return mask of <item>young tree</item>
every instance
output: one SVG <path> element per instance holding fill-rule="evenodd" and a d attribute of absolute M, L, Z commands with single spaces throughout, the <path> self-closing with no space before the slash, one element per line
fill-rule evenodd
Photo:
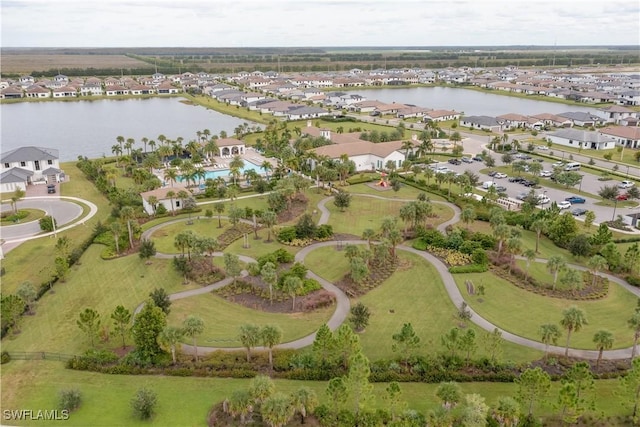
<path fill-rule="evenodd" d="M 399 385 L 397 381 L 392 381 L 385 389 L 387 393 L 384 397 L 389 403 L 392 420 L 396 420 L 397 413 L 403 404 L 400 399 L 402 392 Z"/>
<path fill-rule="evenodd" d="M 352 306 L 350 310 L 351 316 L 349 320 L 356 332 L 363 332 L 366 328 L 369 322 L 370 312 L 368 308 L 361 302 L 358 302 L 356 305 Z"/>
<path fill-rule="evenodd" d="M 460 330 L 455 327 L 449 330 L 446 334 L 442 335 L 441 340 L 442 344 L 449 353 L 450 358 L 455 358 L 458 348 L 459 350 L 461 337 Z"/>
<path fill-rule="evenodd" d="M 392 345 L 392 352 L 399 352 L 403 357 L 406 364 L 413 353 L 420 345 L 420 339 L 415 332 L 411 323 L 405 323 L 399 333 L 393 334 L 392 339 L 394 342 Z"/>
<path fill-rule="evenodd" d="M 510 396 L 500 396 L 498 399 L 497 404 L 492 413 L 492 417 L 498 422 L 500 426 L 509 427 L 516 427 L 518 424 L 520 412 L 520 408 L 518 402 Z"/>
<path fill-rule="evenodd" d="M 579 332 L 584 325 L 588 324 L 585 312 L 575 306 L 573 306 L 563 311 L 563 316 L 560 323 L 563 328 L 567 330 L 567 339 L 565 351 L 565 357 L 568 357 L 568 352 L 571 335 L 574 332 Z"/>
<path fill-rule="evenodd" d="M 226 272 L 229 276 L 233 277 L 233 284 L 235 285 L 237 277 L 241 275 L 241 269 L 240 260 L 237 255 L 225 252 L 223 257 L 224 259 L 224 263 Z"/>
<path fill-rule="evenodd" d="M 555 287 L 559 271 L 565 267 L 566 263 L 562 257 L 558 255 L 552 255 L 547 262 L 547 268 L 550 273 L 554 275 L 553 288 L 555 291 Z"/>
<path fill-rule="evenodd" d="M 282 393 L 278 392 L 265 399 L 261 406 L 261 414 L 264 420 L 267 421 L 268 425 L 272 427 L 281 427 L 288 423 L 294 414 L 295 410 L 290 397 Z"/>
<path fill-rule="evenodd" d="M 251 348 L 257 346 L 260 340 L 260 329 L 258 326 L 251 324 L 246 324 L 240 326 L 240 332 L 238 338 L 242 345 L 246 348 L 247 352 L 247 362 L 250 362 L 251 356 Z"/>
<path fill-rule="evenodd" d="M 350 259 L 350 274 L 351 278 L 356 284 L 361 285 L 369 275 L 370 271 L 367 263 L 359 256 L 355 256 Z M 350 245 L 347 247 L 355 247 L 355 245 Z"/>
<path fill-rule="evenodd" d="M 334 205 L 339 208 L 341 212 L 345 212 L 343 211 L 350 206 L 351 198 L 351 194 L 345 191 L 342 191 L 342 190 L 334 194 Z"/>
<path fill-rule="evenodd" d="M 117 221 L 112 222 L 110 226 L 110 230 L 113 236 L 116 249 L 116 255 L 119 255 L 120 250 L 119 245 L 120 236 L 122 232 L 121 222 Z"/>
<path fill-rule="evenodd" d="M 606 330 L 600 330 L 593 336 L 593 341 L 596 345 L 599 352 L 598 357 L 596 363 L 596 368 L 598 368 L 603 355 L 603 351 L 613 348 L 614 339 L 613 334 Z"/>
<path fill-rule="evenodd" d="M 316 393 L 311 389 L 305 386 L 302 386 L 295 390 L 291 396 L 293 406 L 296 412 L 300 414 L 301 420 L 301 424 L 305 424 L 305 419 L 308 413 L 312 413 L 318 405 L 319 403 Z"/>
<path fill-rule="evenodd" d="M 502 352 L 502 346 L 506 340 L 502 336 L 502 331 L 495 327 L 492 333 L 486 332 L 485 334 L 484 347 L 487 352 L 492 363 L 496 363 L 499 356 Z"/>
<path fill-rule="evenodd" d="M 242 425 L 244 425 L 246 417 L 249 414 L 253 411 L 253 407 L 252 403 L 251 396 L 248 390 L 235 390 L 232 394 L 228 402 L 229 408 L 229 413 L 234 417 L 238 415 L 240 416 L 240 420 Z"/>
<path fill-rule="evenodd" d="M 337 414 L 342 402 L 346 401 L 348 393 L 346 382 L 344 377 L 334 377 L 329 381 L 327 386 L 326 393 L 332 405 L 332 409 L 333 413 L 337 415 Z"/>
<path fill-rule="evenodd" d="M 295 311 L 295 301 L 297 292 L 302 288 L 303 284 L 302 280 L 296 276 L 287 276 L 284 280 L 282 285 L 284 293 L 285 291 L 292 299 L 292 311 Z"/>
<path fill-rule="evenodd" d="M 461 336 L 460 343 L 460 347 L 459 345 L 461 351 L 466 352 L 466 362 L 467 366 L 469 365 L 471 356 L 477 348 L 477 344 L 475 340 L 476 337 L 474 329 L 467 329 L 465 333 Z"/>
<path fill-rule="evenodd" d="M 277 216 L 275 212 L 271 210 L 267 210 L 263 212 L 261 216 L 261 220 L 265 227 L 267 228 L 268 232 L 267 242 L 271 242 L 271 237 L 272 229 L 277 222 Z"/>
<path fill-rule="evenodd" d="M 551 381 L 550 376 L 539 367 L 526 369 L 515 381 L 518 386 L 517 397 L 519 402 L 527 407 L 527 413 L 530 417 L 533 412 L 534 404 L 542 400 L 549 390 L 551 386 Z"/>
<path fill-rule="evenodd" d="M 124 206 L 120 211 L 120 217 L 127 225 L 128 234 L 129 242 L 129 247 L 132 248 L 133 246 L 133 237 L 134 239 L 133 233 L 132 222 L 135 218 L 135 209 L 131 206 Z"/>
<path fill-rule="evenodd" d="M 357 415 L 364 409 L 373 396 L 372 392 L 373 388 L 369 381 L 370 369 L 369 361 L 361 350 L 353 354 L 349 360 L 349 371 L 346 378 L 346 383 L 353 406 L 354 413 Z"/>
<path fill-rule="evenodd" d="M 529 269 L 532 261 L 535 261 L 536 257 L 536 251 L 532 249 L 529 248 L 524 251 L 523 256 L 525 257 L 526 261 L 526 277 L 528 278 L 529 273 Z"/>
<path fill-rule="evenodd" d="M 465 397 L 465 402 L 461 419 L 462 423 L 465 427 L 485 427 L 487 424 L 487 418 L 489 411 L 489 406 L 485 404 L 485 399 L 478 394 L 467 394 Z"/>
<path fill-rule="evenodd" d="M 136 417 L 142 420 L 146 420 L 150 419 L 153 415 L 157 404 L 157 396 L 155 392 L 147 388 L 140 388 L 136 393 L 134 397 L 131 402 L 132 408 Z"/>
<path fill-rule="evenodd" d="M 260 271 L 261 277 L 264 282 L 269 286 L 269 290 L 270 304 L 272 304 L 273 300 L 273 287 L 277 284 L 278 280 L 276 267 L 274 263 L 270 262 L 266 262 Z"/>
<path fill-rule="evenodd" d="M 324 366 L 327 361 L 333 356 L 337 344 L 334 336 L 327 324 L 323 324 L 316 333 L 312 348 L 313 352 L 315 358 L 319 359 L 320 366 Z"/>
<path fill-rule="evenodd" d="M 586 410 L 595 410 L 595 383 L 589 362 L 582 361 L 576 363 L 566 371 L 562 382 L 565 384 L 571 384 L 572 386 L 569 390 L 565 390 L 565 394 L 561 397 L 567 405 L 563 415 L 569 419 L 567 421 L 575 423 Z"/>
<path fill-rule="evenodd" d="M 590 229 L 592 225 L 596 218 L 596 216 L 594 212 L 590 210 L 586 212 L 584 220 L 584 226 L 586 229 Z"/>
<path fill-rule="evenodd" d="M 213 207 L 218 216 L 218 228 L 222 228 L 221 219 L 222 212 L 223 214 L 225 210 L 225 206 L 224 203 L 220 202 L 214 204 Z"/>
<path fill-rule="evenodd" d="M 272 325 L 265 325 L 260 332 L 260 338 L 263 346 L 268 349 L 269 357 L 269 361 L 270 369 L 273 369 L 273 347 L 277 345 L 281 342 L 283 336 L 282 331 L 278 326 Z"/>
<path fill-rule="evenodd" d="M 540 326 L 541 341 L 545 344 L 545 359 L 548 355 L 549 351 L 549 347 L 551 344 L 556 345 L 561 333 L 557 325 L 553 324 L 544 324 Z"/>
<path fill-rule="evenodd" d="M 81 330 L 86 333 L 89 339 L 91 346 L 94 347 L 94 341 L 99 331 L 101 322 L 98 312 L 87 307 L 84 311 L 79 314 L 79 319 L 76 323 Z"/>
<path fill-rule="evenodd" d="M 258 375 L 252 379 L 249 384 L 248 389 L 249 392 L 253 401 L 260 404 L 266 399 L 275 393 L 275 385 L 273 381 L 270 377 L 263 375 Z"/>
<path fill-rule="evenodd" d="M 182 328 L 184 335 L 192 338 L 195 357 L 196 362 L 198 362 L 198 357 L 197 336 L 201 334 L 204 330 L 204 324 L 203 320 L 199 317 L 194 315 L 189 315 L 183 322 Z"/>
<path fill-rule="evenodd" d="M 625 403 L 630 403 L 633 405 L 632 416 L 632 421 L 637 425 L 640 420 L 640 417 L 638 413 L 638 408 L 640 404 L 640 358 L 632 359 L 631 368 L 626 375 L 620 378 L 620 395 Z"/>
<path fill-rule="evenodd" d="M 591 270 L 592 274 L 592 286 L 595 286 L 598 275 L 598 272 L 607 268 L 607 262 L 605 258 L 599 255 L 593 255 L 588 261 L 588 265 Z"/>
<path fill-rule="evenodd" d="M 25 191 L 20 188 L 16 188 L 16 189 L 10 198 L 10 202 L 13 210 L 13 213 L 16 214 L 18 213 L 17 204 L 19 201 L 23 199 L 25 195 Z"/>
<path fill-rule="evenodd" d="M 16 295 L 24 301 L 28 313 L 33 315 L 33 310 L 35 306 L 37 295 L 37 291 L 33 284 L 28 281 L 24 281 L 19 287 L 16 292 Z"/>
<path fill-rule="evenodd" d="M 141 243 L 139 255 L 140 259 L 146 261 L 151 257 L 156 255 L 156 251 L 155 244 L 152 240 L 147 239 L 143 239 Z"/>
<path fill-rule="evenodd" d="M 159 335 L 166 326 L 166 314 L 149 299 L 144 305 L 141 311 L 135 316 L 133 325 L 131 331 L 136 348 L 137 359 L 145 363 L 151 363 L 161 352 L 157 339 Z"/>
<path fill-rule="evenodd" d="M 435 395 L 441 400 L 443 408 L 449 411 L 456 407 L 462 399 L 462 392 L 460 387 L 458 383 L 454 382 L 443 382 L 437 387 Z"/>
<path fill-rule="evenodd" d="M 126 348 L 125 340 L 130 328 L 129 324 L 131 320 L 132 316 L 131 312 L 122 305 L 118 305 L 114 311 L 110 316 L 113 321 L 114 329 L 122 338 L 122 349 Z"/>
<path fill-rule="evenodd" d="M 163 345 L 169 348 L 172 358 L 173 364 L 176 365 L 176 348 L 180 341 L 184 335 L 184 331 L 180 328 L 173 326 L 168 326 L 163 329 L 158 338 L 159 342 Z"/>
<path fill-rule="evenodd" d="M 638 340 L 640 339 L 640 313 L 637 309 L 632 316 L 627 322 L 629 328 L 633 330 L 634 334 L 634 338 L 633 343 L 631 359 L 634 359 L 636 354 Z"/>
<path fill-rule="evenodd" d="M 155 288 L 149 295 L 153 304 L 158 307 L 163 311 L 165 315 L 169 315 L 170 311 L 171 301 L 169 296 L 166 292 L 164 288 Z"/>
<path fill-rule="evenodd" d="M 19 325 L 22 314 L 25 309 L 25 302 L 17 295 L 10 294 L 5 296 L 1 296 L 0 303 L 0 320 L 3 330 L 11 328 L 15 332 L 19 330 Z"/>

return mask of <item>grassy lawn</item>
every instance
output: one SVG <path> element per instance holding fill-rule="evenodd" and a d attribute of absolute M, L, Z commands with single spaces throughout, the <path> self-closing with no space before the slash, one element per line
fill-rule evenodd
<path fill-rule="evenodd" d="M 283 331 L 283 342 L 288 342 L 305 336 L 314 332 L 329 319 L 335 309 L 334 306 L 308 313 L 270 313 L 252 309 L 228 301 L 212 293 L 179 300 L 173 302 L 167 324 L 179 326 L 188 315 L 193 314 L 203 318 L 205 329 L 202 335 L 197 338 L 198 345 L 216 347 L 241 347 L 241 343 L 237 338 L 240 326 L 244 324 L 254 324 L 259 326 L 272 325 L 278 325 Z M 183 342 L 192 343 L 192 339 L 186 337 Z"/>
<path fill-rule="evenodd" d="M 403 324 L 408 322 L 412 324 L 422 343 L 421 352 L 433 354 L 440 349 L 440 337 L 451 328 L 459 325 L 455 316 L 456 310 L 447 293 L 434 267 L 416 255 L 401 253 L 401 258 L 408 264 L 401 268 L 381 286 L 358 299 L 371 310 L 370 324 L 365 332 L 360 335 L 365 354 L 372 359 L 388 358 L 398 356 L 391 352 L 392 334 L 399 332 Z M 533 360 L 541 356 L 540 352 L 505 342 L 502 359 L 520 362 Z M 474 325 L 470 325 L 477 331 L 479 344 L 484 331 Z M 480 345 L 476 357 L 484 355 L 483 345 Z"/>
<path fill-rule="evenodd" d="M 274 118 L 270 115 L 263 115 L 256 111 L 250 111 L 246 108 L 242 108 L 238 106 L 229 105 L 218 101 L 210 97 L 202 95 L 198 96 L 193 96 L 185 93 L 181 95 L 195 104 L 201 105 L 207 108 L 242 119 L 244 119 L 265 124 Z M 230 136 L 233 136 L 230 131 Z"/>
<path fill-rule="evenodd" d="M 606 329 L 613 333 L 615 339 L 614 348 L 629 347 L 632 343 L 633 333 L 627 328 L 627 320 L 633 314 L 637 299 L 624 289 L 614 284 L 610 285 L 609 295 L 605 299 L 594 301 L 577 301 L 547 297 L 535 294 L 519 288 L 489 273 L 453 275 L 462 294 L 467 296 L 464 280 L 471 280 L 476 287 L 483 283 L 487 292 L 480 303 L 476 297 L 467 299 L 470 306 L 489 321 L 510 332 L 539 341 L 539 326 L 546 323 L 559 324 L 564 309 L 574 305 L 585 311 L 589 324 L 584 326 L 580 332 L 572 334 L 570 346 L 583 349 L 594 349 L 593 336 L 599 329 Z M 563 333 L 558 345 L 564 345 L 566 341 L 566 334 Z"/>
<path fill-rule="evenodd" d="M 28 214 L 23 218 L 16 222 L 8 219 L 8 217 L 2 218 L 0 222 L 2 225 L 6 225 L 23 224 L 29 222 L 38 220 L 46 215 L 43 210 L 37 209 L 27 208 L 19 209 L 18 212 L 20 214 Z M 13 215 L 11 213 L 9 216 Z"/>
<path fill-rule="evenodd" d="M 46 351 L 70 354 L 79 354 L 88 349 L 89 345 L 87 338 L 76 324 L 79 313 L 86 308 L 93 308 L 100 314 L 103 326 L 111 327 L 110 315 L 117 305 L 123 305 L 132 312 L 138 304 L 145 300 L 154 288 L 163 287 L 169 294 L 188 288 L 182 285 L 182 280 L 172 267 L 170 260 L 154 259 L 152 265 L 145 265 L 136 255 L 105 261 L 99 257 L 103 247 L 99 245 L 92 245 L 81 258 L 81 265 L 73 267 L 65 283 L 58 283 L 54 288 L 55 292 L 46 294 L 38 303 L 35 316 L 24 316 L 20 334 L 3 340 L 3 349 L 10 351 Z M 105 348 L 111 348 L 117 345 L 117 338 L 113 335 L 111 342 L 100 345 Z M 113 272 L 119 272 L 115 277 Z"/>
<path fill-rule="evenodd" d="M 231 228 L 231 224 L 226 220 L 221 220 L 222 228 L 218 228 L 218 220 L 215 215 L 211 220 L 205 218 L 195 219 L 191 225 L 187 225 L 186 221 L 169 224 L 155 231 L 150 237 L 155 243 L 157 251 L 163 253 L 173 253 L 177 254 L 181 251 L 174 246 L 175 235 L 187 230 L 191 231 L 196 235 L 200 237 L 207 237 L 216 238 L 229 228 Z"/>
<path fill-rule="evenodd" d="M 50 278 L 51 272 L 54 267 L 55 239 L 47 237 L 27 241 L 6 254 L 5 258 L 1 260 L 1 265 L 6 269 L 6 274 L 2 277 L 1 286 L 3 293 L 13 293 L 22 282 L 29 281 L 38 286 Z M 109 204 L 102 194 L 98 192 L 91 182 L 85 179 L 84 174 L 76 167 L 74 162 L 62 164 L 61 168 L 65 171 L 70 180 L 60 185 L 60 191 L 62 196 L 79 196 L 95 203 L 98 208 L 98 213 L 83 226 L 74 227 L 64 232 L 58 233 L 58 237 L 67 236 L 71 242 L 71 248 L 78 246 L 83 240 L 90 236 L 94 226 L 99 221 L 105 221 L 110 212 Z"/>
<path fill-rule="evenodd" d="M 424 192 L 413 187 L 403 185 L 398 192 L 391 190 L 380 190 L 372 188 L 365 184 L 358 184 L 349 186 L 344 188 L 351 193 L 358 194 L 366 194 L 378 196 L 390 199 L 417 199 L 418 195 Z M 446 200 L 442 197 L 431 193 L 427 193 L 430 200 L 441 201 Z"/>
<path fill-rule="evenodd" d="M 132 426 L 155 425 L 161 426 L 174 425 L 206 426 L 206 416 L 212 406 L 228 397 L 233 391 L 247 387 L 249 380 L 216 378 L 186 378 L 163 376 L 137 376 L 111 375 L 65 370 L 61 363 L 44 361 L 15 361 L 3 366 L 2 387 L 3 409 L 31 408 L 35 410 L 56 408 L 58 391 L 62 389 L 77 388 L 82 392 L 82 406 L 63 424 L 71 426 L 106 426 L 123 425 Z M 440 404 L 435 395 L 438 384 L 401 383 L 401 399 L 407 402 L 409 408 L 425 413 L 436 408 Z M 631 408 L 623 404 L 615 393 L 619 386 L 617 380 L 597 380 L 596 385 L 597 412 L 601 411 L 605 417 L 631 413 Z M 143 386 L 154 390 L 158 396 L 157 412 L 152 420 L 143 422 L 133 418 L 129 402 L 136 391 Z M 514 383 L 462 383 L 462 393 L 478 393 L 485 397 L 487 405 L 494 405 L 500 396 L 516 395 L 517 387 Z M 311 387 L 316 393 L 321 403 L 330 403 L 326 394 L 326 382 L 275 380 L 277 391 L 289 393 L 301 386 Z M 553 407 L 561 384 L 555 381 L 547 397 L 547 401 L 536 407 L 535 414 L 539 416 L 557 414 L 558 410 Z M 387 403 L 383 400 L 387 383 L 373 384 L 374 401 L 370 404 L 372 408 L 386 407 Z M 36 421 L 28 425 L 58 425 L 59 421 Z M 14 425 L 27 425 L 25 422 L 18 422 Z"/>
<path fill-rule="evenodd" d="M 318 248 L 310 252 L 306 257 L 304 263 L 307 268 L 330 282 L 336 282 L 350 271 L 349 261 L 345 256 L 344 251 L 338 251 L 334 246 Z"/>

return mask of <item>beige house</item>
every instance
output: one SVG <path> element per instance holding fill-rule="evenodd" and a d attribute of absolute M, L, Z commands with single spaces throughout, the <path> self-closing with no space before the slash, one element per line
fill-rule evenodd
<path fill-rule="evenodd" d="M 149 199 L 151 196 L 155 196 L 158 202 L 155 208 L 156 210 L 158 205 L 163 205 L 169 213 L 182 208 L 183 201 L 179 198 L 177 196 L 180 191 L 186 191 L 191 197 L 191 192 L 188 191 L 186 187 L 177 184 L 173 186 L 167 186 L 141 193 L 140 196 L 142 197 L 143 207 L 147 214 L 152 215 L 155 213 L 154 207 L 149 203 Z M 173 191 L 173 195 L 169 194 Z"/>

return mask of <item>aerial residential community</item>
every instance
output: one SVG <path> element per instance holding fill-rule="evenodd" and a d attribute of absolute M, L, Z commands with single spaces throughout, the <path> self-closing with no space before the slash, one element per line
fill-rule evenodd
<path fill-rule="evenodd" d="M 523 15 L 519 2 L 441 5 L 426 16 L 413 1 L 325 2 L 216 3 L 106 2 L 92 8 L 23 0 L 4 4 L 0 80 L 0 354 L 0 424 L 10 426 L 416 426 L 640 426 L 640 86 L 637 5 L 615 0 L 606 6 L 585 0 L 580 8 L 534 0 Z M 25 25 L 34 16 L 48 16 L 39 26 Z M 303 23 L 294 31 L 282 23 Z"/>

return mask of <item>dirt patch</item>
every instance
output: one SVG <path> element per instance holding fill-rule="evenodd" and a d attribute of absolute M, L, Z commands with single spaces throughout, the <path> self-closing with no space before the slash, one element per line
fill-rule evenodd
<path fill-rule="evenodd" d="M 294 196 L 288 209 L 286 209 L 278 214 L 278 223 L 282 224 L 293 220 L 297 218 L 304 213 L 307 209 L 308 204 L 308 200 L 304 194 L 299 193 Z"/>
<path fill-rule="evenodd" d="M 562 377 L 568 369 L 578 362 L 587 362 L 592 372 L 596 378 L 600 377 L 607 378 L 618 376 L 626 372 L 631 366 L 629 360 L 601 360 L 596 368 L 596 360 L 587 360 L 556 355 L 543 359 L 538 360 L 531 363 L 532 368 L 539 367 L 553 377 Z"/>
<path fill-rule="evenodd" d="M 387 265 L 369 265 L 370 272 L 369 276 L 360 284 L 354 282 L 348 274 L 335 283 L 336 286 L 351 297 L 362 296 L 379 285 L 392 275 L 399 267 L 400 263 L 398 257 Z M 409 266 L 405 266 L 405 270 L 411 267 Z"/>
<path fill-rule="evenodd" d="M 245 417 L 245 423 L 241 424 L 240 416 L 234 417 L 225 411 L 226 404 L 222 402 L 213 406 L 209 413 L 207 418 L 208 426 L 212 427 L 217 426 L 231 426 L 240 425 L 259 426 L 266 425 L 259 412 L 259 407 L 252 408 L 255 409 Z M 321 425 L 317 418 L 312 415 L 306 416 L 303 423 L 299 414 L 297 414 L 284 426 L 287 427 L 308 426 L 313 427 L 317 427 Z"/>

